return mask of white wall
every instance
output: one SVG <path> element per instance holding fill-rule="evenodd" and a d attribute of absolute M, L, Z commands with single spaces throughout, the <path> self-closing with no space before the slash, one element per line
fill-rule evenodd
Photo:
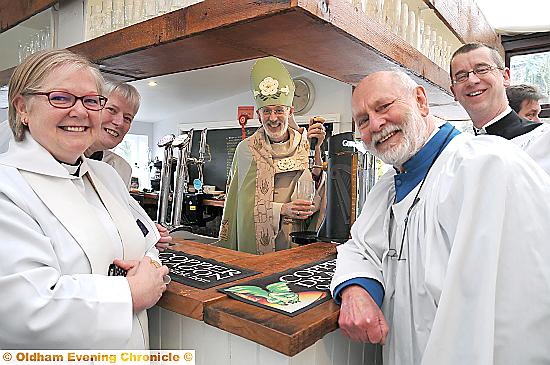
<path fill-rule="evenodd" d="M 174 105 L 174 113 L 164 120 L 154 123 L 153 140 L 155 146 L 152 151 L 154 156 L 162 157 L 162 151 L 157 151 L 156 142 L 163 136 L 167 134 L 178 134 L 178 126 L 182 124 L 188 125 L 188 129 L 195 128 L 195 129 L 229 127 L 239 128 L 237 120 L 237 106 L 255 105 L 251 91 L 246 91 L 225 99 L 214 101 L 208 101 L 191 109 L 180 110 Z M 309 73 L 305 76 L 313 82 L 315 89 L 315 101 L 308 115 L 332 114 L 336 113 L 340 115 L 340 131 L 351 131 L 351 86 L 317 74 Z"/>
<path fill-rule="evenodd" d="M 148 136 L 149 142 L 149 148 L 153 149 L 153 146 L 156 145 L 156 141 L 153 134 L 154 126 L 152 123 L 148 123 L 136 121 L 133 121 L 130 129 L 128 133 L 131 134 L 144 135 Z"/>

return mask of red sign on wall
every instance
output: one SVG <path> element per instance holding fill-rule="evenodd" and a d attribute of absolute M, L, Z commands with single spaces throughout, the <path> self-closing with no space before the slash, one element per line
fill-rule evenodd
<path fill-rule="evenodd" d="M 238 106 L 238 121 L 241 127 L 242 131 L 242 137 L 243 141 L 246 138 L 245 127 L 248 119 L 252 119 L 254 114 L 254 106 Z"/>

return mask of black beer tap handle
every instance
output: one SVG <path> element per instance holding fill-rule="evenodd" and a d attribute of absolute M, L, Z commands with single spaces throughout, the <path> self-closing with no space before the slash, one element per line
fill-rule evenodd
<path fill-rule="evenodd" d="M 310 144 L 310 150 L 315 150 L 318 140 L 317 138 L 312 138 L 309 140 Z"/>

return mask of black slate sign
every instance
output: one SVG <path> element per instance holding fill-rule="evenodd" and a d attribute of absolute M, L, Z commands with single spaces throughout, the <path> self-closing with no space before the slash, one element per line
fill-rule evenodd
<path fill-rule="evenodd" d="M 259 272 L 230 265 L 214 260 L 195 255 L 188 254 L 184 252 L 171 250 L 168 249 L 160 253 L 161 262 L 170 269 L 169 276 L 175 281 L 190 286 L 201 289 L 207 289 L 219 285 L 228 283 L 239 279 L 258 274 Z"/>
<path fill-rule="evenodd" d="M 218 290 L 237 300 L 293 317 L 310 309 L 330 299 L 330 285 L 336 265 L 336 259 L 334 255 L 329 258 L 261 278 L 236 285 L 219 289 Z"/>

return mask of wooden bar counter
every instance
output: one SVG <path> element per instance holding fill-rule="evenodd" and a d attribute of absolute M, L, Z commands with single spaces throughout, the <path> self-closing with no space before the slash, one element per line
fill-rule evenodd
<path fill-rule="evenodd" d="M 191 287 L 172 281 L 157 306 L 149 310 L 150 349 L 190 349 L 196 351 L 196 365 L 208 365 L 259 364 L 264 365 L 287 364 L 321 365 L 381 364 L 379 347 L 349 342 L 337 328 L 339 308 L 331 299 L 307 311 L 292 317 L 232 299 L 216 289 L 230 285 L 226 284 L 204 290 Z M 335 245 L 328 243 L 316 243 L 260 256 L 234 251 L 186 240 L 177 240 L 172 249 L 257 271 L 262 273 L 230 283 L 235 284 L 266 276 L 320 260 L 336 253 Z"/>

